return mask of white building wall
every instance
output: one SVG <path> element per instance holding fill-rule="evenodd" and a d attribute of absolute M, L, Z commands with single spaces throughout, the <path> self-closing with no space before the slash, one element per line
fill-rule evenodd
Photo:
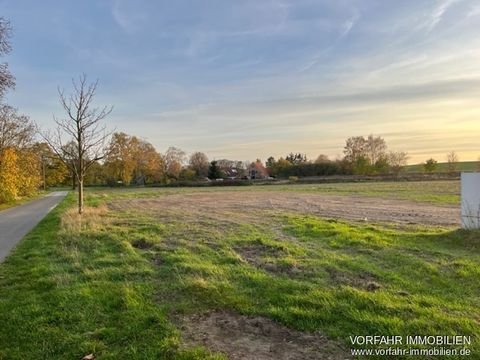
<path fill-rule="evenodd" d="M 480 229 L 480 173 L 461 173 L 461 202 L 462 208 L 461 212 L 462 222 L 462 227 L 465 229 Z"/>

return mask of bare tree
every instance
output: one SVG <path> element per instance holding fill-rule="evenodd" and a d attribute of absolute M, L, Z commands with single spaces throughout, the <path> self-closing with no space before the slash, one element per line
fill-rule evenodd
<path fill-rule="evenodd" d="M 11 35 L 11 29 L 9 21 L 0 16 L 0 56 L 3 56 L 9 53 L 11 49 L 9 39 Z M 14 78 L 10 72 L 7 63 L 0 63 L 0 99 L 4 95 L 7 89 L 13 87 L 15 84 Z"/>
<path fill-rule="evenodd" d="M 207 155 L 201 152 L 196 152 L 192 154 L 191 155 L 189 159 L 189 166 L 195 171 L 197 176 L 200 177 L 207 177 L 208 175 L 208 171 L 210 163 L 208 158 Z"/>
<path fill-rule="evenodd" d="M 85 175 L 87 171 L 92 165 L 106 156 L 108 140 L 111 134 L 101 122 L 105 118 L 111 113 L 114 107 L 108 107 L 98 108 L 92 107 L 97 88 L 98 81 L 91 83 L 87 83 L 87 76 L 84 74 L 79 77 L 78 82 L 72 79 L 73 91 L 71 95 L 65 95 L 64 91 L 59 89 L 60 102 L 66 114 L 66 118 L 53 118 L 57 126 L 54 132 L 48 132 L 41 135 L 53 150 L 71 171 L 77 181 L 78 187 L 78 213 L 82 214 L 84 205 L 83 194 L 83 188 Z M 67 146 L 73 141 L 74 146 Z"/>
<path fill-rule="evenodd" d="M 359 158 L 366 156 L 366 139 L 362 136 L 356 136 L 347 138 L 346 143 L 344 148 L 345 160 L 351 163 L 355 163 Z"/>
<path fill-rule="evenodd" d="M 7 105 L 0 105 L 0 151 L 8 147 L 21 148 L 25 148 L 33 143 L 35 132 L 35 124 L 26 116 L 18 114 L 15 108 Z"/>
<path fill-rule="evenodd" d="M 77 188 L 77 182 L 74 170 L 75 164 L 78 161 L 78 157 L 75 155 L 76 151 L 75 149 L 77 148 L 75 142 L 72 140 L 62 146 L 62 153 L 66 155 L 61 159 L 64 164 L 67 160 L 70 164 L 68 167 L 70 180 L 71 180 L 72 190 L 76 190 Z M 71 154 L 75 157 L 69 157 L 68 153 L 69 154 Z"/>
<path fill-rule="evenodd" d="M 185 152 L 178 148 L 171 146 L 167 150 L 163 157 L 164 161 L 164 167 L 165 167 L 164 171 L 167 176 L 176 180 L 179 178 L 179 175 L 185 162 Z"/>
<path fill-rule="evenodd" d="M 385 140 L 379 136 L 375 137 L 371 133 L 366 140 L 365 147 L 366 156 L 367 156 L 369 160 L 371 165 L 374 165 L 381 159 L 386 155 L 387 146 Z"/>
<path fill-rule="evenodd" d="M 390 151 L 388 155 L 388 163 L 390 167 L 391 172 L 395 175 L 396 175 L 397 177 L 407 164 L 408 158 L 409 158 L 407 153 L 401 151 L 397 152 L 393 151 Z"/>
<path fill-rule="evenodd" d="M 455 151 L 452 151 L 447 154 L 447 168 L 448 172 L 453 173 L 457 171 L 457 166 L 458 160 L 459 162 L 458 156 Z"/>

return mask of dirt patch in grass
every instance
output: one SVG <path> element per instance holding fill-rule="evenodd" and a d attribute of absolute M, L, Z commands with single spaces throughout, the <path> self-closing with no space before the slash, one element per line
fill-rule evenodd
<path fill-rule="evenodd" d="M 327 268 L 327 272 L 328 272 L 330 276 L 330 280 L 335 284 L 340 285 L 345 285 L 354 287 L 372 292 L 376 291 L 384 287 L 379 283 L 374 275 L 365 272 L 358 274 L 353 274 L 349 273 L 333 268 Z"/>
<path fill-rule="evenodd" d="M 286 255 L 280 248 L 259 244 L 250 244 L 243 246 L 234 248 L 235 251 L 244 261 L 253 266 L 274 274 L 286 274 L 290 276 L 301 275 L 303 270 L 293 264 L 284 263 L 280 263 L 274 260 L 270 260 L 267 258 L 277 259 Z"/>
<path fill-rule="evenodd" d="M 278 248 L 273 247 L 260 244 L 250 244 L 243 246 L 234 248 L 235 252 L 240 255 L 242 259 L 253 266 L 263 268 L 267 270 L 272 270 L 275 264 L 266 262 L 264 259 L 265 256 L 277 257 L 283 255 L 283 252 Z"/>
<path fill-rule="evenodd" d="M 131 243 L 133 247 L 138 249 L 145 250 L 152 248 L 154 244 L 151 242 L 147 240 L 142 238 L 140 238 L 133 240 Z"/>
<path fill-rule="evenodd" d="M 178 194 L 155 198 L 118 200 L 110 203 L 109 207 L 116 210 L 139 210 L 152 212 L 163 219 L 181 214 L 195 221 L 203 220 L 208 221 L 213 221 L 220 226 L 226 224 L 251 222 L 260 223 L 266 212 L 274 212 L 285 211 L 316 215 L 327 218 L 371 222 L 429 225 L 459 225 L 460 218 L 458 206 L 442 206 L 405 200 L 397 200 L 356 196 L 345 196 L 268 191 L 263 192 L 233 191 L 223 191 L 219 193 L 200 193 Z"/>
<path fill-rule="evenodd" d="M 212 351 L 224 353 L 231 360 L 291 360 L 295 359 L 314 360 L 337 360 L 352 359 L 347 351 L 334 341 L 319 334 L 310 334 L 290 329 L 267 318 L 256 316 L 245 316 L 230 312 L 219 311 L 187 317 L 181 320 L 182 339 L 184 347 L 204 346 Z"/>

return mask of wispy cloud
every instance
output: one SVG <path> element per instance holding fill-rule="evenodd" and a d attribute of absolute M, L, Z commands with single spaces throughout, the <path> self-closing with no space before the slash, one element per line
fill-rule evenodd
<path fill-rule="evenodd" d="M 332 40 L 330 44 L 318 50 L 311 56 L 302 63 L 300 65 L 298 69 L 300 73 L 306 72 L 312 69 L 322 61 L 326 56 L 330 55 L 335 48 L 341 42 L 343 38 L 347 37 L 355 26 L 361 17 L 359 12 L 355 10 L 353 15 L 346 20 L 338 24 L 338 26 L 334 26 L 338 33 Z"/>
<path fill-rule="evenodd" d="M 426 27 L 428 31 L 432 31 L 440 22 L 450 7 L 456 3 L 460 1 L 461 0 L 439 0 L 437 5 L 434 8 L 432 12 L 429 17 L 428 21 L 425 24 Z"/>
<path fill-rule="evenodd" d="M 348 35 L 357 22 L 360 18 L 360 14 L 356 12 L 353 16 L 344 22 L 342 28 L 343 28 L 341 33 L 340 37 L 344 37 Z"/>
<path fill-rule="evenodd" d="M 129 34 L 133 34 L 146 22 L 147 18 L 146 14 L 139 11 L 137 5 L 125 0 L 113 0 L 112 4 L 111 13 L 112 17 L 117 25 L 125 32 Z"/>

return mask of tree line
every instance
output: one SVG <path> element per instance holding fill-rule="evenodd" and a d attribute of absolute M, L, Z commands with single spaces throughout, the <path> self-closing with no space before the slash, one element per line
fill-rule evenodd
<path fill-rule="evenodd" d="M 86 172 L 85 183 L 89 185 L 103 185 L 116 186 L 166 184 L 184 181 L 202 181 L 224 179 L 264 179 L 269 177 L 278 178 L 341 175 L 382 175 L 387 174 L 400 175 L 407 163 L 408 155 L 404 152 L 389 151 L 386 142 L 382 137 L 370 135 L 365 137 L 358 136 L 345 139 L 344 158 L 333 160 L 322 154 L 312 161 L 304 153 L 291 153 L 277 159 L 269 157 L 264 164 L 259 158 L 255 162 L 220 159 L 211 161 L 204 152 L 195 152 L 187 156 L 186 152 L 177 147 L 171 146 L 164 153 L 160 153 L 151 143 L 136 136 L 121 132 L 115 132 L 111 136 L 105 150 L 105 157 L 100 161 L 94 161 Z M 74 188 L 76 176 L 58 159 L 46 143 L 35 144 L 44 153 L 48 154 L 46 173 L 47 186 L 71 183 Z M 436 161 L 430 158 L 424 164 L 424 172 L 435 172 Z M 448 154 L 451 165 L 459 161 L 457 155 L 453 152 Z"/>
<path fill-rule="evenodd" d="M 340 159 L 331 160 L 324 154 L 319 155 L 316 160 L 308 160 L 304 154 L 298 153 L 291 153 L 284 158 L 282 157 L 277 160 L 271 156 L 266 163 L 267 167 L 271 175 L 280 177 L 297 176 L 301 177 L 308 176 L 350 175 L 399 174 L 407 164 L 408 158 L 408 153 L 401 151 L 389 151 L 385 140 L 379 136 L 370 135 L 368 136 L 358 136 L 350 137 L 346 140 L 344 148 L 344 157 Z"/>

